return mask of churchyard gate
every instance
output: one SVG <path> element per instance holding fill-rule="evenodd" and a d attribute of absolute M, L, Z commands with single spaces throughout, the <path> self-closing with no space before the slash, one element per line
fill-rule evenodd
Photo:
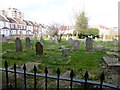
<path fill-rule="evenodd" d="M 48 78 L 53 79 L 55 79 L 56 80 L 57 90 L 61 89 L 59 88 L 60 84 L 60 80 L 66 81 L 70 82 L 69 89 L 71 90 L 75 87 L 73 87 L 73 82 L 79 83 L 83 83 L 84 85 L 82 88 L 82 89 L 87 90 L 88 90 L 88 85 L 97 85 L 99 90 L 103 90 L 101 89 L 106 88 L 109 90 L 109 89 L 111 90 L 115 89 L 113 90 L 120 90 L 120 87 L 118 86 L 106 83 L 104 83 L 105 77 L 104 72 L 102 72 L 100 76 L 100 80 L 99 82 L 93 81 L 88 80 L 89 76 L 88 72 L 86 71 L 84 76 L 84 80 L 76 79 L 74 79 L 74 73 L 72 69 L 70 73 L 70 78 L 66 78 L 60 77 L 60 70 L 58 67 L 56 74 L 58 75 L 54 76 L 48 75 L 48 71 L 47 66 L 44 71 L 45 72 L 44 76 L 43 74 L 39 74 L 35 73 L 37 72 L 37 69 L 35 65 L 33 69 L 34 73 L 30 73 L 26 72 L 26 68 L 25 63 L 23 67 L 23 72 L 21 71 L 17 71 L 16 69 L 16 65 L 14 62 L 14 70 L 8 70 L 8 64 L 6 60 L 5 63 L 5 69 L 1 68 L 0 71 L 4 71 L 6 74 L 6 85 L 5 89 L 10 90 L 17 89 L 17 74 L 23 74 L 24 76 L 24 88 L 23 86 L 24 90 L 28 89 L 27 88 L 27 79 L 26 77 L 27 75 L 35 77 L 34 78 L 34 84 L 33 88 L 34 90 L 38 89 L 36 87 L 36 81 L 37 81 L 36 77 L 41 77 L 45 78 L 45 83 L 44 81 L 45 85 L 45 90 L 49 89 L 48 88 L 47 83 L 48 85 Z M 9 72 L 12 73 L 14 73 L 14 85 L 12 85 L 9 81 L 9 77 L 8 79 Z"/>

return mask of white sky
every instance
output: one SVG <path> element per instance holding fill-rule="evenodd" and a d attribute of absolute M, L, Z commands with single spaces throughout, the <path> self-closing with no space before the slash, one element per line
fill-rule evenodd
<path fill-rule="evenodd" d="M 26 20 L 30 20 L 38 22 L 44 24 L 48 24 L 57 23 L 65 25 L 72 25 L 74 22 L 74 14 L 79 11 L 84 10 L 85 10 L 86 13 L 89 19 L 89 24 L 92 25 L 96 25 L 100 24 L 101 25 L 105 25 L 109 27 L 114 27 L 118 26 L 118 1 L 120 1 L 120 0 L 0 0 L 0 9 L 6 9 L 10 7 L 12 8 L 16 8 L 23 12 L 24 12 L 24 16 Z"/>

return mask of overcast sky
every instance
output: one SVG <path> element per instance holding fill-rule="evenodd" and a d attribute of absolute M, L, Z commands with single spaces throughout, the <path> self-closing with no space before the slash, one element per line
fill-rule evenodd
<path fill-rule="evenodd" d="M 44 24 L 48 24 L 57 23 L 65 25 L 70 25 L 74 24 L 74 15 L 77 11 L 78 12 L 82 10 L 86 10 L 85 11 L 88 17 L 89 21 L 89 25 L 96 25 L 100 24 L 101 25 L 105 25 L 109 27 L 114 27 L 118 26 L 118 1 L 120 1 L 120 0 L 0 0 L 0 9 L 6 9 L 10 7 L 12 8 L 16 8 L 23 12 L 24 12 L 24 16 L 26 20 L 30 20 L 38 22 Z"/>

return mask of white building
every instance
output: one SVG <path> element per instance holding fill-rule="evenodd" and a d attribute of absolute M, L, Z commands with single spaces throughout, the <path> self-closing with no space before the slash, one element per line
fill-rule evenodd
<path fill-rule="evenodd" d="M 7 17 L 11 17 L 15 18 L 24 19 L 24 13 L 23 13 L 17 9 L 15 8 L 9 8 L 6 10 L 0 10 L 0 15 L 7 16 Z"/>
<path fill-rule="evenodd" d="M 9 20 L 5 17 L 1 15 L 0 16 L 0 35 L 9 36 L 10 34 L 9 24 Z"/>

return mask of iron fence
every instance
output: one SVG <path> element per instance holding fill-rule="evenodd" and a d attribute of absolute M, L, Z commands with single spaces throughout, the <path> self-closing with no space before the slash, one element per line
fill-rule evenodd
<path fill-rule="evenodd" d="M 16 90 L 17 88 L 17 75 L 15 74 L 23 74 L 24 76 L 24 90 L 25 90 L 27 89 L 26 78 L 27 80 L 26 75 L 29 75 L 34 77 L 34 88 L 33 86 L 34 90 L 38 89 L 36 87 L 36 81 L 37 83 L 36 77 L 44 77 L 45 79 L 45 90 L 49 89 L 48 88 L 47 83 L 48 85 L 48 78 L 52 79 L 56 79 L 57 81 L 57 90 L 59 90 L 60 83 L 59 85 L 60 80 L 62 80 L 70 82 L 70 90 L 74 89 L 73 88 L 73 82 L 79 83 L 83 83 L 84 84 L 83 89 L 85 90 L 89 90 L 87 89 L 89 84 L 92 85 L 97 85 L 99 86 L 99 90 L 102 90 L 103 88 L 104 87 L 113 89 L 120 90 L 120 87 L 118 86 L 106 83 L 104 83 L 105 77 L 104 72 L 101 73 L 100 78 L 100 82 L 87 80 L 89 79 L 89 75 L 87 71 L 85 72 L 84 79 L 82 80 L 78 79 L 74 79 L 74 73 L 72 69 L 70 73 L 70 78 L 66 78 L 60 77 L 60 70 L 58 67 L 56 74 L 58 75 L 54 76 L 48 75 L 48 71 L 47 67 L 45 68 L 44 73 L 46 74 L 42 75 L 44 74 L 39 74 L 35 73 L 37 72 L 37 69 L 35 65 L 33 69 L 34 73 L 32 73 L 26 72 L 26 66 L 24 63 L 23 70 L 24 71 L 17 71 L 16 69 L 16 65 L 14 62 L 14 70 L 8 70 L 8 64 L 6 60 L 5 63 L 5 69 L 1 68 L 0 67 L 0 71 L 5 71 L 6 75 L 6 88 L 7 90 L 11 89 L 12 90 L 14 88 Z M 14 73 L 14 86 L 13 86 L 9 83 L 9 79 L 8 74 L 9 76 L 8 72 Z"/>

